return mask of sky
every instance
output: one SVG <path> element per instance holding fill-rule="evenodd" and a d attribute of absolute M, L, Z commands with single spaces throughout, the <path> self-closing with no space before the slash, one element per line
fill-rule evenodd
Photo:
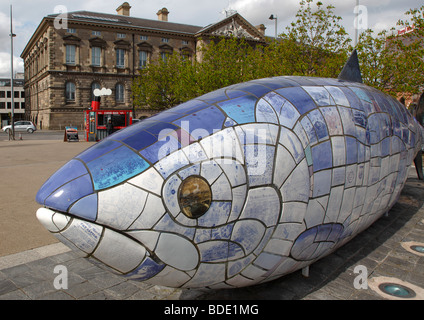
<path fill-rule="evenodd" d="M 295 20 L 296 13 L 300 7 L 298 0 L 163 0 L 127 0 L 131 6 L 131 16 L 155 20 L 157 19 L 157 11 L 165 6 L 170 13 L 167 21 L 200 26 L 206 26 L 225 18 L 225 10 L 234 9 L 253 25 L 265 24 L 267 36 L 275 36 L 275 20 L 269 20 L 271 14 L 277 17 L 277 32 L 282 33 L 289 24 Z M 10 77 L 11 51 L 10 26 L 10 8 L 12 4 L 13 18 L 13 32 L 16 36 L 13 41 L 14 72 L 24 72 L 23 62 L 20 56 L 24 48 L 44 16 L 55 13 L 59 13 L 59 8 L 64 8 L 69 12 L 82 10 L 116 14 L 116 10 L 125 0 L 74 0 L 70 1 L 60 0 L 0 0 L 0 77 Z M 404 13 L 411 8 L 417 8 L 423 5 L 422 0 L 359 0 L 361 8 L 358 12 L 361 16 L 360 22 L 367 22 L 367 26 L 375 31 L 388 30 L 396 26 L 397 20 L 406 18 Z M 355 33 L 354 22 L 355 16 L 354 9 L 358 0 L 320 0 L 326 5 L 333 4 L 335 14 L 342 17 L 342 24 L 353 39 Z"/>

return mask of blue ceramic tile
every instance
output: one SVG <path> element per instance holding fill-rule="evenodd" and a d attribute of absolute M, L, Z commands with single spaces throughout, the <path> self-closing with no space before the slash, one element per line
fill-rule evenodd
<path fill-rule="evenodd" d="M 146 170 L 150 166 L 147 162 L 132 150 L 124 146 L 114 150 L 107 154 L 88 163 L 87 165 L 93 178 L 94 186 L 96 190 L 104 189 L 113 186 L 130 178 Z"/>
<path fill-rule="evenodd" d="M 247 93 L 255 95 L 258 98 L 262 97 L 262 96 L 271 91 L 271 89 L 265 86 L 258 84 L 250 82 L 247 83 L 239 85 L 237 85 L 234 89 L 246 92 Z"/>
<path fill-rule="evenodd" d="M 304 114 L 316 108 L 316 105 L 312 99 L 302 88 L 298 87 L 290 87 L 276 90 L 276 92 L 283 96 L 285 98 L 294 105 L 300 114 Z"/>
<path fill-rule="evenodd" d="M 123 145 L 119 142 L 107 139 L 106 139 L 97 143 L 91 147 L 75 157 L 82 160 L 85 162 L 89 162 L 101 156 L 106 153 L 110 152 L 110 151 L 119 147 Z"/>
<path fill-rule="evenodd" d="M 299 85 L 293 81 L 290 80 L 283 77 L 274 77 L 276 78 L 271 78 L 261 79 L 255 80 L 254 83 L 263 85 L 272 89 L 279 89 L 285 87 L 294 87 Z"/>
<path fill-rule="evenodd" d="M 368 127 L 367 126 L 367 121 L 368 121 L 366 116 L 364 112 L 358 110 L 352 109 L 353 115 L 353 119 L 355 124 L 364 128 Z"/>
<path fill-rule="evenodd" d="M 151 145 L 157 141 L 157 137 L 152 135 L 148 132 L 143 130 L 144 131 L 141 131 L 137 134 L 133 135 L 126 139 L 122 140 L 123 143 L 136 150 L 140 150 L 146 148 L 146 147 Z"/>
<path fill-rule="evenodd" d="M 166 265 L 162 263 L 154 261 L 154 260 L 149 257 L 146 257 L 143 261 L 137 268 L 137 269 L 132 272 L 126 276 L 133 278 L 133 280 L 144 281 L 150 279 L 164 269 Z"/>
<path fill-rule="evenodd" d="M 229 117 L 233 119 L 239 124 L 255 122 L 255 106 L 257 99 L 253 96 L 248 95 L 237 98 L 219 103 L 218 104 Z"/>
<path fill-rule="evenodd" d="M 314 99 L 315 103 L 319 106 L 324 106 L 335 105 L 334 101 L 331 97 L 329 93 L 324 87 L 318 86 L 304 86 L 303 89 Z"/>
<path fill-rule="evenodd" d="M 86 168 L 81 161 L 76 160 L 72 160 L 67 163 L 49 178 L 43 185 L 38 192 L 36 196 L 36 201 L 41 204 L 44 204 L 44 202 L 49 195 L 61 186 L 78 177 L 84 175 L 88 173 Z"/>
<path fill-rule="evenodd" d="M 312 149 L 313 166 L 314 172 L 332 167 L 332 156 L 331 142 L 329 141 L 315 145 Z"/>
<path fill-rule="evenodd" d="M 308 117 L 315 129 L 316 134 L 319 141 L 322 141 L 328 138 L 329 136 L 326 124 L 324 118 L 319 110 L 312 110 L 308 115 Z"/>
<path fill-rule="evenodd" d="M 293 105 L 280 95 L 274 92 L 272 92 L 267 95 L 264 98 L 272 107 L 275 111 L 279 119 L 280 124 L 288 128 L 293 128 L 293 127 L 300 115 L 296 108 Z"/>
<path fill-rule="evenodd" d="M 97 217 L 97 212 L 98 204 L 97 193 L 95 193 L 87 196 L 81 199 L 74 204 L 72 206 L 69 210 L 69 213 L 77 216 L 81 217 L 90 221 L 95 221 Z"/>
<path fill-rule="evenodd" d="M 302 86 L 312 86 L 316 85 L 316 82 L 314 80 L 314 78 L 310 78 L 299 76 L 288 76 L 287 78 L 293 81 L 299 85 Z M 321 82 L 321 77 L 320 80 Z"/>
<path fill-rule="evenodd" d="M 357 163 L 358 161 L 358 152 L 357 141 L 355 138 L 349 137 L 345 137 L 346 141 L 346 163 L 349 164 Z"/>
<path fill-rule="evenodd" d="M 348 88 L 344 87 L 339 87 L 339 88 L 345 95 L 348 100 L 351 107 L 351 108 L 355 108 L 360 110 L 365 111 L 365 109 L 361 101 L 355 93 L 354 95 L 354 92 Z"/>
<path fill-rule="evenodd" d="M 348 87 L 361 99 L 367 101 L 367 102 L 372 103 L 372 101 L 370 97 L 366 91 L 360 88 L 353 86 Z"/>
<path fill-rule="evenodd" d="M 225 121 L 227 116 L 220 111 L 217 107 L 213 106 L 205 109 L 200 110 L 177 120 L 173 123 L 180 127 L 189 128 L 189 132 L 193 137 L 194 139 L 198 139 L 198 137 L 194 135 L 193 131 L 198 131 L 200 130 L 205 133 L 201 135 L 204 137 L 207 134 L 212 134 L 214 130 L 221 130 Z M 205 119 L 209 119 L 206 122 Z"/>
<path fill-rule="evenodd" d="M 164 157 L 181 148 L 179 141 L 170 135 L 158 141 L 152 145 L 140 151 L 140 154 L 152 164 L 156 163 Z"/>
<path fill-rule="evenodd" d="M 326 89 L 330 94 L 334 100 L 336 104 L 340 106 L 344 106 L 349 107 L 350 105 L 348 100 L 343 92 L 339 87 L 331 86 L 325 86 Z"/>
<path fill-rule="evenodd" d="M 315 130 L 312 124 L 308 118 L 307 117 L 303 117 L 301 121 L 301 124 L 307 135 L 310 144 L 316 144 L 318 141 L 318 139 L 316 135 Z"/>
<path fill-rule="evenodd" d="M 181 104 L 175 107 L 170 110 L 174 113 L 187 114 L 193 113 L 200 110 L 208 107 L 209 105 L 205 102 L 194 99 Z"/>
<path fill-rule="evenodd" d="M 224 89 L 220 89 L 203 95 L 197 98 L 196 99 L 206 103 L 210 105 L 220 101 L 227 100 L 228 100 L 228 98 L 225 93 L 225 91 Z"/>
<path fill-rule="evenodd" d="M 88 195 L 93 193 L 93 187 L 90 176 L 87 174 L 83 176 L 69 182 L 58 189 L 45 200 L 45 205 L 52 208 L 63 212 L 67 212 L 71 204 L 80 199 Z"/>
<path fill-rule="evenodd" d="M 201 254 L 201 261 L 204 262 L 209 262 L 226 261 L 228 257 L 228 246 L 229 242 L 227 241 L 211 241 L 205 243 L 198 246 Z"/>

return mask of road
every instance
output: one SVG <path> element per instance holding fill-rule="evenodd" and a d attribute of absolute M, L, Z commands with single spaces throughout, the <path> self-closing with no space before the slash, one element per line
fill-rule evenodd
<path fill-rule="evenodd" d="M 31 134 L 26 132 L 16 132 L 15 135 L 15 140 L 21 140 L 19 139 L 26 140 L 63 140 L 65 131 L 53 130 L 38 130 Z M 0 141 L 4 141 L 9 139 L 8 134 L 4 132 L 0 131 Z M 79 139 L 82 140 L 84 139 L 84 132 L 79 131 Z"/>

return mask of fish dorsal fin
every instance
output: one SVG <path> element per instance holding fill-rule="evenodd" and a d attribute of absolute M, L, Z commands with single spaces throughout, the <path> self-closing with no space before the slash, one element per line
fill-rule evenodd
<path fill-rule="evenodd" d="M 358 59 L 357 50 L 355 49 L 352 53 L 350 57 L 343 68 L 338 77 L 339 80 L 343 80 L 356 82 L 363 83 Z"/>

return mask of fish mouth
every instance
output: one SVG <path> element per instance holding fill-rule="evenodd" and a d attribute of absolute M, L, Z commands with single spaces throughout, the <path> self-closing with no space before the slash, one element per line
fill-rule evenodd
<path fill-rule="evenodd" d="M 53 210 L 44 207 L 37 210 L 36 215 L 41 224 L 63 243 L 75 251 L 81 256 L 88 258 L 94 262 L 101 262 L 100 266 L 119 274 L 124 275 L 139 280 L 146 280 L 155 275 L 166 266 L 161 262 L 143 245 L 127 235 L 102 225 L 89 221 L 84 220 L 60 211 Z"/>

